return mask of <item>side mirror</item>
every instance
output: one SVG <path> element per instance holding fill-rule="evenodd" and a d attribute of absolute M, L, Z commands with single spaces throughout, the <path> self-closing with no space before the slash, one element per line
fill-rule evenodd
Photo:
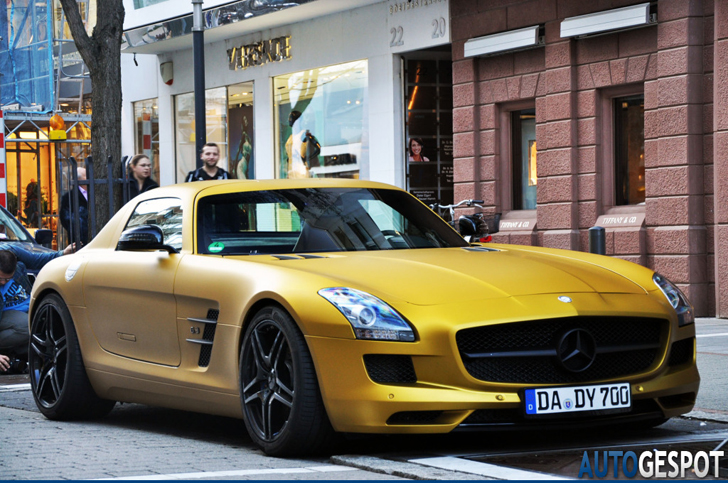
<path fill-rule="evenodd" d="M 162 229 L 156 225 L 142 225 L 124 231 L 121 236 L 117 245 L 116 249 L 120 251 L 149 250 L 164 250 L 170 253 L 177 253 L 176 249 L 168 245 L 164 245 L 164 235 Z"/>
<path fill-rule="evenodd" d="M 53 234 L 52 230 L 48 229 L 38 229 L 35 234 L 35 239 L 37 243 L 44 246 L 51 244 L 53 238 Z"/>

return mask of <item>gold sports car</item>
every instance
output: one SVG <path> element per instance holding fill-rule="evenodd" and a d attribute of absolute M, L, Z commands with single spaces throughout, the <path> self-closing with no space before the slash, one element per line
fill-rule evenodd
<path fill-rule="evenodd" d="M 312 180 L 230 181 L 197 182 L 160 188 L 144 193 L 124 206 L 92 241 L 78 253 L 53 260 L 41 271 L 31 294 L 29 364 L 33 394 L 42 414 L 58 421 L 106 415 L 118 400 L 242 418 L 251 438 L 271 456 L 327 452 L 340 433 L 446 433 L 450 431 L 607 425 L 654 426 L 692 409 L 698 390 L 693 309 L 674 284 L 651 270 L 619 259 L 573 251 L 495 244 L 470 244 L 420 201 L 401 189 L 371 181 L 320 179 Z"/>

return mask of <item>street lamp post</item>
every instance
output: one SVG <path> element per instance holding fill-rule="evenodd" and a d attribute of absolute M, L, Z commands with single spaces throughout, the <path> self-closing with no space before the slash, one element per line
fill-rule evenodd
<path fill-rule="evenodd" d="M 205 95 L 205 77 L 204 54 L 204 29 L 202 8 L 203 0 L 191 0 L 193 5 L 193 25 L 192 29 L 193 35 L 194 77 L 195 119 L 195 128 L 196 168 L 200 168 L 203 164 L 200 155 L 203 147 L 206 142 L 206 118 Z"/>

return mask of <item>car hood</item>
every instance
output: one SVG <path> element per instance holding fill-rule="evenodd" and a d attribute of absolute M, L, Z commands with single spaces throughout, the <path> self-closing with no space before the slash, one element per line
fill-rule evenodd
<path fill-rule="evenodd" d="M 601 293 L 620 293 L 645 294 L 645 290 L 636 283 L 608 268 L 582 260 L 568 257 L 568 251 L 557 251 L 561 254 L 536 252 L 514 248 L 495 250 L 472 248 L 447 248 L 439 249 L 397 250 L 368 252 L 347 252 L 320 254 L 325 258 L 280 260 L 289 268 L 306 271 L 328 278 L 334 286 L 346 286 L 363 290 L 390 301 L 394 298 L 416 305 L 428 305 L 538 294 Z M 612 259 L 601 257 L 607 265 Z"/>

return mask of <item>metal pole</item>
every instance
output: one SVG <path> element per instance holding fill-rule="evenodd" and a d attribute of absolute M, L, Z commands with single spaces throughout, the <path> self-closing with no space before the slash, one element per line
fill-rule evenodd
<path fill-rule="evenodd" d="M 202 8 L 203 0 L 191 0 L 193 5 L 193 25 L 192 29 L 193 35 L 194 77 L 195 117 L 196 163 L 196 168 L 202 167 L 202 162 L 200 155 L 203 147 L 206 142 L 206 118 L 205 95 L 204 48 L 204 29 Z"/>
<path fill-rule="evenodd" d="M 126 204 L 129 200 L 130 194 L 129 189 L 130 180 L 127 163 L 128 156 L 123 156 L 121 163 L 121 170 L 120 177 L 122 181 L 122 206 Z"/>
<path fill-rule="evenodd" d="M 108 155 L 107 164 L 107 182 L 109 197 L 109 203 L 108 207 L 109 211 L 109 221 L 114 215 L 115 201 L 113 195 L 114 191 L 113 164 L 112 157 Z"/>

